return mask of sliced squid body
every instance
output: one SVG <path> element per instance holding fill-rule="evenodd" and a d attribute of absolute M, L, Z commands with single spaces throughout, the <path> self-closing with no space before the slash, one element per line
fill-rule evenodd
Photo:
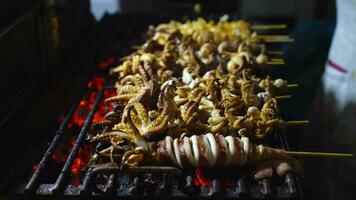
<path fill-rule="evenodd" d="M 181 139 L 177 138 L 173 140 L 169 135 L 165 139 L 166 143 L 166 147 L 167 153 L 172 161 L 175 165 L 181 168 L 185 168 L 188 164 L 192 167 L 201 167 L 201 158 L 205 158 L 207 162 L 208 166 L 204 166 L 204 167 L 227 166 L 245 165 L 248 161 L 249 145 L 249 140 L 246 136 L 239 139 L 229 136 L 224 137 L 220 136 L 219 138 L 210 133 L 203 135 L 195 135 L 189 138 L 185 137 Z M 179 149 L 182 147 L 183 148 L 186 159 L 188 163 L 184 163 L 183 160 L 185 160 Z M 199 144 L 204 146 L 203 150 L 199 149 Z M 217 163 L 218 161 L 224 162 L 222 163 Z M 198 139 L 199 136 L 202 139 Z M 218 160 L 222 158 L 225 159 Z M 222 154 L 226 154 L 223 156 Z"/>

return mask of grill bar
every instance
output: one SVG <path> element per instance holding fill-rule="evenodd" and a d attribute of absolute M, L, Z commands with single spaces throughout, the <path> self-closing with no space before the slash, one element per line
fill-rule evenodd
<path fill-rule="evenodd" d="M 186 175 L 185 179 L 184 182 L 185 180 L 185 185 L 183 189 L 186 193 L 191 194 L 193 194 L 197 192 L 197 189 L 193 182 L 193 176 L 191 175 Z"/>
<path fill-rule="evenodd" d="M 91 187 L 93 186 L 96 175 L 101 174 L 113 174 L 128 173 L 132 174 L 139 173 L 163 173 L 177 175 L 181 174 L 181 172 L 178 168 L 174 167 L 164 166 L 149 166 L 133 167 L 121 169 L 117 166 L 104 166 L 100 167 L 90 167 L 87 172 L 85 176 L 81 191 L 79 192 L 82 194 L 89 194 L 92 188 Z M 134 178 L 138 178 L 140 176 L 138 176 Z"/>
<path fill-rule="evenodd" d="M 239 195 L 239 196 L 243 197 L 247 197 L 250 196 L 250 192 L 248 187 L 246 186 L 248 185 L 247 182 L 245 174 L 243 173 L 237 183 L 236 191 Z"/>
<path fill-rule="evenodd" d="M 79 149 L 89 128 L 93 118 L 103 96 L 105 89 L 106 84 L 107 86 L 108 80 L 107 78 L 102 88 L 98 94 L 94 103 L 93 107 L 89 113 L 83 126 L 78 136 L 75 144 L 72 149 L 62 170 L 58 178 L 57 179 L 55 184 L 52 189 L 52 192 L 56 194 L 63 193 L 64 190 L 66 185 L 66 181 L 68 181 L 68 179 L 70 172 L 70 167 L 72 166 L 74 159 L 77 155 Z"/>
<path fill-rule="evenodd" d="M 133 184 L 129 189 L 130 194 L 133 195 L 137 195 L 141 192 L 142 192 L 140 185 L 142 185 L 142 177 L 140 176 L 136 176 L 135 178 L 134 176 Z"/>
<path fill-rule="evenodd" d="M 272 193 L 271 188 L 270 180 L 266 179 L 263 179 L 262 181 L 263 189 L 262 187 L 263 193 L 265 196 L 265 197 L 269 197 Z"/>
<path fill-rule="evenodd" d="M 164 195 L 168 194 L 169 190 L 168 180 L 169 178 L 167 173 L 163 173 L 161 178 L 161 182 L 159 186 L 159 193 L 163 195 Z"/>
<path fill-rule="evenodd" d="M 289 193 L 291 196 L 295 196 L 296 195 L 298 191 L 297 187 L 295 183 L 295 177 L 292 173 L 288 173 L 285 178 L 285 182 L 288 188 L 289 192 Z"/>
<path fill-rule="evenodd" d="M 210 195 L 213 196 L 218 196 L 223 194 L 223 189 L 221 185 L 220 179 L 216 178 L 214 178 L 212 182 L 212 185 Z"/>
<path fill-rule="evenodd" d="M 56 147 L 61 140 L 62 136 L 63 136 L 64 132 L 73 116 L 75 109 L 78 104 L 76 101 L 70 108 L 64 120 L 57 131 L 56 130 L 56 134 L 51 143 L 40 162 L 37 167 L 30 180 L 26 186 L 24 190 L 24 192 L 29 193 L 35 193 L 40 183 L 41 175 L 43 171 L 45 168 L 46 164 L 50 159 Z"/>
<path fill-rule="evenodd" d="M 109 178 L 108 184 L 107 185 L 104 191 L 105 193 L 109 195 L 114 193 L 116 186 L 116 179 L 117 179 L 115 174 L 111 174 Z"/>

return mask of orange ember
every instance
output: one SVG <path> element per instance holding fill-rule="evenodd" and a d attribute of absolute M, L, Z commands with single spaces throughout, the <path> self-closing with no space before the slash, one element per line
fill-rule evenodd
<path fill-rule="evenodd" d="M 109 59 L 103 61 L 99 63 L 99 69 L 104 69 L 109 67 L 113 65 L 115 61 L 116 60 L 112 57 L 107 58 Z"/>
<path fill-rule="evenodd" d="M 37 169 L 38 165 L 33 165 L 32 168 L 32 172 L 33 172 Z"/>
<path fill-rule="evenodd" d="M 74 185 L 75 184 L 79 184 L 80 183 L 78 174 L 79 175 L 81 171 L 85 168 L 90 159 L 90 155 L 94 148 L 92 144 L 88 143 L 85 143 L 81 145 L 81 146 L 76 157 L 75 158 L 72 166 L 71 167 L 71 171 L 75 176 L 73 180 Z M 56 162 L 60 164 L 64 164 L 67 160 L 68 157 L 71 150 L 75 144 L 76 141 L 74 137 L 72 139 L 71 137 L 69 144 L 65 145 L 60 145 L 55 149 L 54 153 L 51 158 Z"/>
<path fill-rule="evenodd" d="M 95 100 L 99 92 L 102 88 L 105 80 L 105 78 L 101 76 L 93 76 L 90 81 L 89 81 L 87 86 L 90 91 L 79 103 L 79 105 L 77 106 L 73 116 L 72 120 L 67 127 L 71 128 L 74 126 L 80 127 L 84 125 L 87 116 L 91 109 L 93 108 Z M 94 116 L 93 121 L 94 122 L 102 120 L 108 109 L 111 109 L 112 104 L 108 107 L 104 104 L 104 100 L 107 98 L 115 95 L 115 91 L 111 90 L 105 90 L 104 92 L 104 96 Z M 62 122 L 64 118 L 62 115 L 59 119 L 60 122 Z"/>
<path fill-rule="evenodd" d="M 195 176 L 193 180 L 194 185 L 199 186 L 210 187 L 212 184 L 212 177 L 211 177 L 207 174 L 210 174 L 206 172 L 202 169 L 198 168 L 195 171 Z M 226 187 L 232 187 L 236 186 L 236 179 L 228 178 L 230 177 L 224 177 L 224 178 L 220 180 L 220 182 L 221 186 Z"/>
<path fill-rule="evenodd" d="M 102 88 L 105 81 L 105 78 L 102 76 L 93 76 L 88 83 L 87 87 L 89 91 L 87 95 L 81 100 L 75 110 L 71 121 L 68 126 L 69 130 L 74 127 L 82 127 L 89 113 L 93 107 L 98 94 Z M 76 175 L 73 180 L 73 184 L 80 184 L 79 175 L 81 171 L 85 168 L 87 164 L 90 159 L 90 155 L 94 148 L 92 144 L 88 144 L 84 143 L 80 148 L 77 156 L 74 160 L 71 169 L 72 174 Z M 71 150 L 76 143 L 75 137 L 70 139 L 69 143 L 60 144 L 56 149 L 51 159 L 58 163 L 63 164 L 65 163 L 68 157 Z M 104 103 L 104 100 L 107 98 L 115 95 L 115 91 L 105 90 L 104 95 L 95 114 L 93 118 L 93 122 L 102 120 L 107 111 L 111 107 L 107 107 Z M 62 115 L 59 119 L 60 123 L 65 119 Z"/>
<path fill-rule="evenodd" d="M 203 171 L 199 168 L 198 167 L 195 171 L 195 176 L 193 180 L 194 184 L 197 186 L 211 186 L 212 182 L 212 181 L 211 177 L 204 177 Z"/>

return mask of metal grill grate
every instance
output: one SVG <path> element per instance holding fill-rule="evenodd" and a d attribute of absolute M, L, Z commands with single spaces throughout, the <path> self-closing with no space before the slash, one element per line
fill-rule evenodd
<path fill-rule="evenodd" d="M 75 103 L 70 109 L 63 122 L 57 131 L 55 136 L 31 178 L 24 189 L 23 194 L 46 195 L 87 196 L 108 196 L 124 198 L 134 198 L 140 196 L 155 198 L 159 197 L 188 198 L 200 198 L 223 197 L 232 199 L 251 198 L 260 199 L 264 198 L 281 199 L 300 199 L 302 195 L 298 178 L 291 172 L 287 174 L 283 180 L 266 179 L 256 182 L 249 180 L 246 176 L 248 169 L 242 168 L 237 170 L 211 171 L 212 182 L 211 186 L 196 186 L 193 181 L 194 177 L 194 171 L 183 171 L 174 167 L 149 166 L 136 167 L 128 169 L 121 169 L 116 166 L 105 166 L 89 167 L 80 185 L 74 185 L 70 184 L 71 167 L 81 145 L 89 129 L 95 113 L 97 109 L 105 91 L 113 88 L 107 85 L 109 81 L 107 80 L 95 99 L 94 105 L 87 117 L 83 126 L 80 131 L 76 140 L 62 169 L 54 183 L 43 183 L 42 177 L 48 167 L 48 163 L 57 145 L 61 142 L 61 138 L 66 134 L 66 129 L 74 113 L 75 108 L 78 103 Z M 235 184 L 227 187 L 222 185 L 223 178 L 220 176 L 225 173 L 229 173 L 229 176 L 235 178 Z M 278 134 L 278 139 L 282 147 L 288 150 L 286 138 L 284 134 Z M 93 151 L 100 149 L 101 143 L 99 143 Z"/>

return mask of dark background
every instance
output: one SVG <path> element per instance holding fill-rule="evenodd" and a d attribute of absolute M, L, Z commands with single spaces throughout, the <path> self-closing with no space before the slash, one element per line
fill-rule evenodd
<path fill-rule="evenodd" d="M 321 76 L 323 72 L 335 24 L 335 2 L 331 0 L 246 0 L 242 1 L 228 0 L 213 1 L 203 0 L 196 1 L 186 0 L 127 0 L 117 1 L 121 12 L 105 16 L 100 20 L 96 20 L 90 11 L 91 7 L 89 0 L 59 0 L 55 1 L 25 0 L 2 0 L 0 8 L 0 90 L 1 94 L 0 103 L 0 153 L 4 156 L 1 166 L 0 191 L 5 192 L 16 190 L 20 182 L 27 179 L 30 173 L 32 164 L 38 162 L 51 139 L 58 124 L 57 118 L 67 111 L 72 102 L 83 89 L 90 74 L 94 73 L 96 64 L 108 55 L 118 57 L 125 55 L 128 51 L 127 46 L 139 43 L 144 32 L 150 24 L 156 24 L 174 19 L 181 20 L 201 16 L 215 20 L 224 13 L 236 18 L 243 18 L 256 23 L 287 23 L 290 28 L 276 33 L 288 34 L 295 38 L 295 42 L 276 46 L 285 52 L 283 57 L 288 65 L 284 67 L 268 69 L 273 77 L 280 77 L 294 83 L 298 83 L 300 87 L 292 91 L 293 100 L 281 104 L 282 115 L 284 119 L 311 119 L 310 127 L 289 129 L 287 135 L 292 150 L 352 152 L 355 148 L 352 143 L 344 142 L 355 137 L 352 132 L 356 133 L 355 128 L 349 126 L 347 134 L 343 128 L 355 117 L 355 110 L 350 106 L 343 112 L 334 111 L 332 100 L 326 98 L 320 86 Z M 306 158 L 301 160 L 304 170 L 300 177 L 304 192 L 305 199 L 351 199 L 355 193 L 353 189 L 356 185 L 355 160 Z M 197 1 L 201 4 L 202 12 L 198 14 L 192 10 Z M 334 137 L 340 129 L 344 131 L 340 137 Z M 343 121 L 346 125 L 339 125 Z"/>

